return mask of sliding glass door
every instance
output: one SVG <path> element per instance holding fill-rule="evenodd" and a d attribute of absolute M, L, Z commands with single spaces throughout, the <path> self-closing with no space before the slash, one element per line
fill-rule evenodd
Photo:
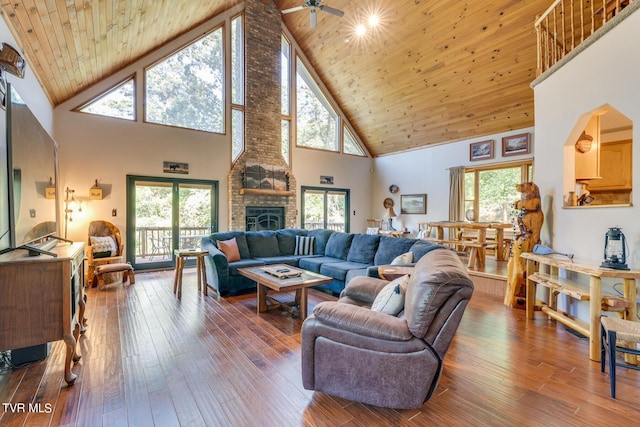
<path fill-rule="evenodd" d="M 170 268 L 175 266 L 173 253 L 175 249 L 199 248 L 201 237 L 217 231 L 218 193 L 218 181 L 208 181 L 135 176 L 127 176 L 127 261 L 131 263 L 136 270 Z"/>
<path fill-rule="evenodd" d="M 308 229 L 319 229 L 321 228 L 344 232 L 349 232 L 349 189 L 328 189 L 321 187 L 303 187 L 301 188 L 302 194 L 302 202 L 303 228 Z"/>

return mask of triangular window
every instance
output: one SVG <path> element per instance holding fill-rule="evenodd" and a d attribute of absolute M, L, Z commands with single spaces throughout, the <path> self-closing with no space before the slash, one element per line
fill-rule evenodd
<path fill-rule="evenodd" d="M 135 107 L 134 84 L 134 79 L 131 78 L 106 92 L 78 109 L 81 112 L 130 120 L 135 120 Z"/>
<path fill-rule="evenodd" d="M 343 152 L 346 154 L 350 154 L 360 156 L 365 156 L 364 152 L 356 141 L 352 134 L 347 127 L 343 127 Z"/>

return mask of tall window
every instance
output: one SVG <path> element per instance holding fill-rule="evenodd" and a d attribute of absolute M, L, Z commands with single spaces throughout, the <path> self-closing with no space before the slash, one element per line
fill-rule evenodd
<path fill-rule="evenodd" d="M 290 165 L 290 148 L 291 138 L 290 136 L 291 128 L 291 45 L 283 34 L 281 40 L 281 132 L 281 152 L 286 163 Z"/>
<path fill-rule="evenodd" d="M 135 120 L 135 110 L 134 79 L 130 78 L 111 89 L 78 109 L 78 111 L 93 114 L 130 120 Z"/>
<path fill-rule="evenodd" d="M 296 103 L 297 113 L 296 117 L 297 135 L 297 145 L 307 147 L 335 151 L 339 151 L 337 131 L 338 127 L 338 115 L 315 82 L 302 62 L 298 58 L 296 64 L 297 75 L 296 84 Z"/>
<path fill-rule="evenodd" d="M 146 104 L 145 119 L 149 122 L 205 131 L 220 133 L 224 133 L 224 55 L 222 39 L 222 28 L 218 28 L 146 70 L 145 75 L 145 84 Z"/>
<path fill-rule="evenodd" d="M 514 202 L 520 199 L 520 195 L 516 189 L 516 185 L 525 182 L 532 181 L 532 161 L 521 162 L 466 169 L 465 174 L 465 217 L 469 220 L 485 222 L 499 222 L 506 223 L 513 222 L 518 213 L 514 208 Z"/>
<path fill-rule="evenodd" d="M 231 101 L 232 115 L 232 162 L 235 162 L 245 149 L 244 132 L 244 51 L 243 20 L 242 16 L 238 16 L 231 21 L 231 55 L 232 97 Z"/>

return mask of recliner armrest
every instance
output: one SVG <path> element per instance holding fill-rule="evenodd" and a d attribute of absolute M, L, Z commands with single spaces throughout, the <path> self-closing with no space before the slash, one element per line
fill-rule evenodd
<path fill-rule="evenodd" d="M 341 330 L 369 337 L 383 340 L 402 341 L 407 341 L 413 338 L 405 320 L 400 318 L 383 313 L 370 310 L 369 308 L 337 302 L 326 301 L 317 304 L 313 312 L 316 321 Z"/>

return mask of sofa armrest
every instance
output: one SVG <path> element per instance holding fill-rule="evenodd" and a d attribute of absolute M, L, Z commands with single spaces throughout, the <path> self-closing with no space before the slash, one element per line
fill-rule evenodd
<path fill-rule="evenodd" d="M 389 282 L 378 278 L 363 276 L 357 276 L 350 280 L 347 286 L 342 291 L 339 298 L 347 297 L 354 300 L 370 305 L 373 303 L 377 295 L 382 289 Z"/>
<path fill-rule="evenodd" d="M 389 315 L 384 313 L 373 311 L 368 308 L 339 302 L 325 301 L 316 305 L 313 314 L 317 322 L 322 323 L 340 330 L 377 339 L 395 341 L 407 341 L 413 338 L 404 319 Z"/>
<path fill-rule="evenodd" d="M 229 287 L 229 265 L 227 257 L 215 246 L 208 237 L 203 237 L 201 240 L 201 249 L 208 252 L 208 256 L 205 257 L 205 272 L 207 280 L 207 284 L 211 286 L 220 296 L 223 292 L 227 292 Z"/>

